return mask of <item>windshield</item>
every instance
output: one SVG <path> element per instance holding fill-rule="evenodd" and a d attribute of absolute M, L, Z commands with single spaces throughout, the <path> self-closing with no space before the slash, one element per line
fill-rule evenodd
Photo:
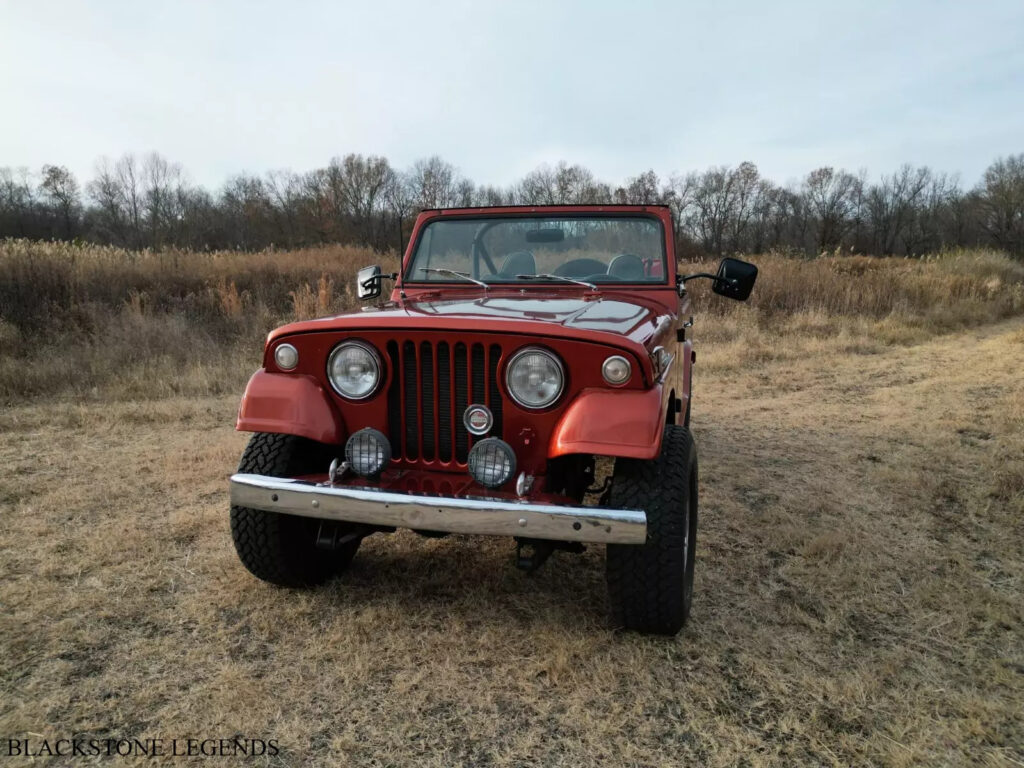
<path fill-rule="evenodd" d="M 573 278 L 590 283 L 635 283 L 664 284 L 667 274 L 662 226 L 656 218 L 638 216 L 567 216 L 555 217 L 498 216 L 434 220 L 424 226 L 405 277 L 410 282 L 459 282 L 466 279 L 452 273 L 457 272 L 488 284 L 527 282 L 518 275 L 549 275 L 531 282 L 565 283 L 558 278 Z"/>

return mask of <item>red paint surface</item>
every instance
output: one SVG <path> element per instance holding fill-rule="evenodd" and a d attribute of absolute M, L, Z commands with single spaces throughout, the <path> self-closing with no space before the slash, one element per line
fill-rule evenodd
<path fill-rule="evenodd" d="M 236 429 L 242 431 L 293 434 L 324 443 L 337 444 L 346 439 L 344 423 L 332 404 L 326 391 L 316 378 L 311 376 L 268 372 L 261 368 L 249 380 L 239 408 Z"/>
<path fill-rule="evenodd" d="M 648 389 L 634 390 L 610 390 L 606 388 L 588 389 L 580 393 L 566 411 L 551 435 L 547 453 L 552 457 L 573 454 L 593 454 L 645 459 L 653 458 L 659 454 L 665 417 L 662 386 Z"/>

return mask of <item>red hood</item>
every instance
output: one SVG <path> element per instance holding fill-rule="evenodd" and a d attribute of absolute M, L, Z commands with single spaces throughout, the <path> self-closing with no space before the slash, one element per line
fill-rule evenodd
<path fill-rule="evenodd" d="M 444 297 L 434 294 L 326 318 L 289 324 L 274 330 L 268 337 L 268 343 L 286 335 L 337 330 L 345 332 L 364 329 L 463 330 L 570 338 L 630 347 L 641 346 L 649 351 L 672 323 L 673 315 L 659 300 L 662 292 L 604 293 L 598 298 L 581 299 L 578 294 L 533 291 L 529 293 L 492 291 L 490 295 L 447 293 Z"/>

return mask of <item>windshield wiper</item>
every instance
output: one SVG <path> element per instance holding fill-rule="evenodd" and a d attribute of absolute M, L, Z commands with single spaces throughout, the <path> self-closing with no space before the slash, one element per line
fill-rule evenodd
<path fill-rule="evenodd" d="M 556 280 L 584 286 L 593 291 L 598 291 L 598 286 L 592 283 L 582 280 L 570 277 L 545 273 L 539 274 L 522 274 L 516 275 L 517 279 L 533 280 L 540 279 Z"/>
<path fill-rule="evenodd" d="M 458 277 L 481 286 L 487 291 L 490 284 L 472 277 L 467 273 L 445 268 L 420 268 L 420 271 Z"/>

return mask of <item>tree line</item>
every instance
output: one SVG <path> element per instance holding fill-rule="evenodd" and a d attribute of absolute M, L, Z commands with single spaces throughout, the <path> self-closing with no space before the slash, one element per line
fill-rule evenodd
<path fill-rule="evenodd" d="M 948 247 L 988 245 L 1024 256 L 1024 153 L 994 160 L 975 187 L 966 190 L 956 176 L 909 164 L 871 181 L 866 174 L 830 167 L 817 168 L 798 181 L 782 185 L 764 177 L 753 162 L 661 177 L 651 169 L 614 186 L 580 165 L 541 166 L 507 188 L 477 184 L 437 156 L 418 161 L 407 169 L 396 169 L 385 157 L 348 154 L 310 172 L 273 171 L 263 175 L 239 174 L 213 192 L 190 182 L 182 167 L 155 153 L 98 162 L 93 177 L 83 184 L 65 167 L 45 164 L 37 173 L 24 168 L 0 168 L 0 237 L 83 240 L 133 248 L 258 249 L 332 243 L 363 244 L 382 250 L 402 247 L 418 210 L 442 207 L 603 203 L 664 204 L 671 206 L 682 253 L 689 255 L 788 249 L 812 254 L 840 250 L 859 253 L 917 255 Z"/>

